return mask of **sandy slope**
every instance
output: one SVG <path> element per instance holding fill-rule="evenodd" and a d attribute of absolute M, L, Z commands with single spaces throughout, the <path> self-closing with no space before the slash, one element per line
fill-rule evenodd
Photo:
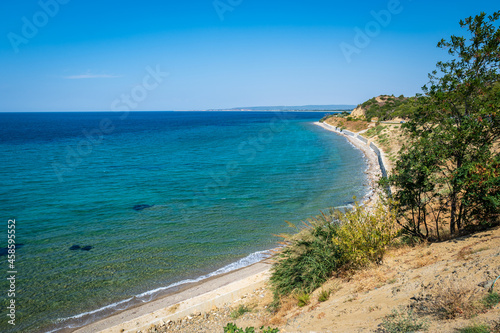
<path fill-rule="evenodd" d="M 452 332 L 471 323 L 487 323 L 494 327 L 496 321 L 500 327 L 500 305 L 479 314 L 473 319 L 463 318 L 465 308 L 457 306 L 457 319 L 440 319 L 438 308 L 430 305 L 440 295 L 448 298 L 452 295 L 464 294 L 465 304 L 473 304 L 484 296 L 493 279 L 500 275 L 500 228 L 440 243 L 419 245 L 415 247 L 405 247 L 389 251 L 381 265 L 368 268 L 348 278 L 335 277 L 330 280 L 322 288 L 333 292 L 326 302 L 319 303 L 317 299 L 320 290 L 313 292 L 309 306 L 298 308 L 294 299 L 284 305 L 287 310 L 273 317 L 266 309 L 272 298 L 271 290 L 267 286 L 246 294 L 240 299 L 192 318 L 188 318 L 155 328 L 146 332 L 223 332 L 223 327 L 229 322 L 234 322 L 240 327 L 268 325 L 279 328 L 281 332 L 381 332 L 381 325 L 384 317 L 391 314 L 394 309 L 405 312 L 412 308 L 419 321 L 426 322 L 428 332 Z M 235 320 L 229 314 L 241 304 L 248 306 L 252 311 Z M 495 287 L 495 291 L 500 292 L 500 282 Z"/>

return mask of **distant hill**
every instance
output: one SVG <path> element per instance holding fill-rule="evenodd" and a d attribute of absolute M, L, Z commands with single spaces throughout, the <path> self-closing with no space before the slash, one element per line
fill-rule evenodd
<path fill-rule="evenodd" d="M 307 105 L 303 106 L 269 106 L 247 107 L 239 107 L 227 109 L 211 109 L 206 111 L 350 111 L 354 109 L 357 105 Z"/>

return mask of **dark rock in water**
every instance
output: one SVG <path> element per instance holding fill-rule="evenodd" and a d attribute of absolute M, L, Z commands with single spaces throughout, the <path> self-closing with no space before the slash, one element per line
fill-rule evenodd
<path fill-rule="evenodd" d="M 139 204 L 141 205 L 136 205 L 132 208 L 137 211 L 141 211 L 141 210 L 153 207 L 155 205 Z"/>
<path fill-rule="evenodd" d="M 10 253 L 8 253 L 9 247 L 3 247 L 5 248 L 0 248 L 0 256 L 6 256 Z M 16 251 L 25 245 L 21 243 L 17 244 L 15 244 L 15 249 Z"/>
<path fill-rule="evenodd" d="M 92 248 L 93 250 L 93 246 L 88 245 L 86 246 L 81 247 L 80 245 L 74 245 L 69 248 L 71 250 L 75 250 L 90 251 Z"/>

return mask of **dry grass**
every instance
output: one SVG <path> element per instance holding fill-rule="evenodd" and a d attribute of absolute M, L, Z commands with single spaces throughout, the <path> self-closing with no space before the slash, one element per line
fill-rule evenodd
<path fill-rule="evenodd" d="M 385 267 L 375 266 L 360 271 L 353 276 L 350 283 L 354 283 L 354 292 L 364 292 L 379 288 L 387 283 L 394 278 L 395 274 L 392 270 L 389 270 Z"/>
<path fill-rule="evenodd" d="M 475 252 L 472 250 L 472 246 L 465 246 L 467 247 L 463 247 L 457 254 L 457 259 L 460 260 L 468 260 L 472 259 L 471 255 Z"/>
<path fill-rule="evenodd" d="M 480 240 L 470 245 L 466 246 L 459 250 L 457 254 L 457 259 L 460 260 L 468 260 L 472 259 L 473 254 L 487 250 L 491 249 L 490 248 L 489 246 L 485 246 L 477 248 L 473 248 L 477 245 L 485 242 L 484 240 Z"/>
<path fill-rule="evenodd" d="M 292 309 L 297 309 L 297 300 L 292 296 L 288 296 L 290 297 L 282 298 L 280 302 L 280 306 L 277 312 L 273 313 L 273 315 L 269 317 L 264 319 L 262 323 L 263 326 L 278 326 L 284 324 L 286 316 L 291 313 Z"/>
<path fill-rule="evenodd" d="M 438 261 L 439 258 L 437 256 L 433 256 L 431 251 L 427 251 L 421 253 L 413 264 L 413 268 L 417 269 L 423 267 L 433 264 Z"/>
<path fill-rule="evenodd" d="M 396 247 L 394 247 L 388 250 L 384 259 L 389 258 L 397 259 L 413 251 L 420 250 L 418 249 L 422 249 L 427 246 L 426 245 L 425 243 L 419 243 L 414 245 L 400 244 Z"/>
<path fill-rule="evenodd" d="M 441 288 L 425 301 L 421 304 L 420 309 L 424 312 L 434 315 L 441 319 L 471 318 L 482 310 L 477 298 L 477 294 L 475 290 L 467 286 L 452 286 L 454 287 Z"/>

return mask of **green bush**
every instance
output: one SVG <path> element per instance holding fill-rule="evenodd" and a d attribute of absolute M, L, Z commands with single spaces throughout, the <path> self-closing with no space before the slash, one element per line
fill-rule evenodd
<path fill-rule="evenodd" d="M 238 326 L 233 323 L 228 323 L 224 328 L 224 333 L 256 333 L 255 328 L 253 327 L 248 327 L 244 329 L 242 328 L 236 327 Z M 260 326 L 261 333 L 279 333 L 279 329 L 277 328 L 272 328 L 268 327 L 266 330 L 263 325 L 261 328 Z"/>
<path fill-rule="evenodd" d="M 492 292 L 490 293 L 489 293 L 484 297 L 482 301 L 485 308 L 490 309 L 494 307 L 499 303 L 500 303 L 500 295 L 496 292 Z"/>
<path fill-rule="evenodd" d="M 330 290 L 322 290 L 319 295 L 318 297 L 318 301 L 321 302 L 326 302 L 324 301 L 328 300 L 329 296 L 330 296 L 331 292 Z"/>
<path fill-rule="evenodd" d="M 330 114 L 326 114 L 326 115 L 318 121 L 321 123 L 322 123 L 328 119 L 334 116 Z"/>
<path fill-rule="evenodd" d="M 308 305 L 310 301 L 310 295 L 306 293 L 301 293 L 297 295 L 298 306 L 301 307 Z"/>
<path fill-rule="evenodd" d="M 462 328 L 458 329 L 458 332 L 463 333 L 490 333 L 491 331 L 490 327 L 488 325 L 482 324 L 473 324 Z"/>
<path fill-rule="evenodd" d="M 354 269 L 364 266 L 371 262 L 380 262 L 389 242 L 397 235 L 397 231 L 392 212 L 380 203 L 372 209 L 367 209 L 356 204 L 352 210 L 345 212 L 330 210 L 329 214 L 323 214 L 304 223 L 306 227 L 294 236 L 283 236 L 286 240 L 286 246 L 279 256 L 277 261 L 273 266 L 270 281 L 274 295 L 273 309 L 278 308 L 281 297 L 290 295 L 294 292 L 310 293 L 319 287 L 331 277 L 333 273 L 341 268 Z"/>
<path fill-rule="evenodd" d="M 404 117 L 402 118 L 410 117 L 414 114 L 416 108 L 414 104 L 415 97 L 407 98 L 402 95 L 398 97 L 384 95 L 379 97 L 381 97 L 383 102 L 377 102 L 375 97 L 373 98 L 361 104 L 361 105 L 366 111 L 366 117 L 370 122 L 372 118 L 377 117 L 381 121 L 391 119 L 397 117 Z"/>
<path fill-rule="evenodd" d="M 344 213 L 337 212 L 336 216 L 340 226 L 335 235 L 333 241 L 340 249 L 343 256 L 343 261 L 348 269 L 354 269 L 362 267 L 372 262 L 380 263 L 389 243 L 397 236 L 398 232 L 393 211 L 389 209 L 380 202 L 370 210 L 356 203 L 354 209 L 348 211 Z"/>
<path fill-rule="evenodd" d="M 339 247 L 333 243 L 333 239 L 338 229 L 337 223 L 332 223 L 334 214 L 333 210 L 328 214 L 323 214 L 315 218 L 309 219 L 306 224 L 306 228 L 301 231 L 299 235 L 293 236 L 284 236 L 287 245 L 278 257 L 278 261 L 273 266 L 270 281 L 273 288 L 275 301 L 279 301 L 280 297 L 289 295 L 296 291 L 311 292 L 323 284 L 331 275 L 334 271 L 343 265 L 342 258 L 344 257 Z"/>
<path fill-rule="evenodd" d="M 250 310 L 250 309 L 244 305 L 239 305 L 239 307 L 235 310 L 231 312 L 231 318 L 236 319 L 243 315 L 244 314 L 251 311 Z"/>

